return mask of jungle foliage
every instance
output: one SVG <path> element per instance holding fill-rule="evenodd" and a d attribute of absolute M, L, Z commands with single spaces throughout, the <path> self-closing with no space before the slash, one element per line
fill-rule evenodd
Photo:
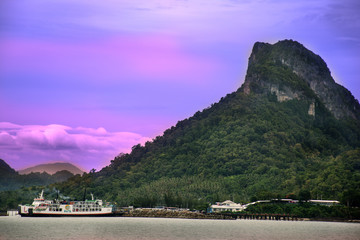
<path fill-rule="evenodd" d="M 304 202 L 299 204 L 269 203 L 265 203 L 252 205 L 247 208 L 246 212 L 250 213 L 273 214 L 286 214 L 303 218 L 331 219 L 360 219 L 360 208 L 350 208 L 346 206 L 342 205 L 327 206 L 311 204 L 311 203 Z"/>

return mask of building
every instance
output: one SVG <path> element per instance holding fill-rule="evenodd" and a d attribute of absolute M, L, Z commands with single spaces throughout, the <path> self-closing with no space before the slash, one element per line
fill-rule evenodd
<path fill-rule="evenodd" d="M 331 206 L 340 204 L 340 202 L 336 200 L 309 200 L 308 202 L 312 203 L 313 204 L 323 205 L 327 206 Z"/>
<path fill-rule="evenodd" d="M 215 204 L 210 206 L 209 211 L 210 213 L 217 212 L 229 211 L 233 212 L 240 211 L 244 210 L 246 208 L 244 206 L 238 203 L 234 203 L 233 201 L 227 200 L 223 202 L 218 202 Z"/>
<path fill-rule="evenodd" d="M 207 211 L 211 213 L 218 212 L 230 211 L 233 212 L 242 211 L 244 210 L 251 205 L 257 204 L 268 203 L 273 203 L 294 204 L 299 204 L 299 200 L 287 199 L 273 199 L 271 200 L 261 200 L 242 205 L 238 203 L 234 203 L 233 201 L 227 200 L 223 202 L 218 202 L 215 204 L 210 206 L 209 210 Z M 318 205 L 331 206 L 340 204 L 340 202 L 336 200 L 308 200 L 309 203 Z"/>

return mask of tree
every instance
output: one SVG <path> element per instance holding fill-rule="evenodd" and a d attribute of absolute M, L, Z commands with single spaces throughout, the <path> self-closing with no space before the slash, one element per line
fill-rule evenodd
<path fill-rule="evenodd" d="M 344 191 L 341 198 L 341 202 L 348 207 L 360 207 L 360 192 L 359 192 L 355 190 L 347 190 L 345 191 Z"/>
<path fill-rule="evenodd" d="M 299 195 L 298 193 L 299 199 L 300 202 L 304 201 L 306 202 L 311 199 L 311 194 L 309 190 L 306 190 L 302 189 L 301 191 L 300 189 Z"/>

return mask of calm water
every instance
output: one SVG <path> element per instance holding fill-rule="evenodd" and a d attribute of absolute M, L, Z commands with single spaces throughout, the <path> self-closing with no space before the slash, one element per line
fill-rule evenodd
<path fill-rule="evenodd" d="M 181 239 L 202 239 L 206 240 L 213 239 L 242 239 L 249 240 L 262 239 L 266 240 L 281 239 L 340 239 L 344 240 L 349 239 L 360 239 L 360 224 L 352 223 L 312 222 L 271 221 L 259 220 L 202 220 L 180 219 L 144 218 L 32 218 L 10 217 L 0 217 L 0 239 L 69 239 L 144 239 L 148 240 L 161 239 L 172 239 L 176 240 Z"/>

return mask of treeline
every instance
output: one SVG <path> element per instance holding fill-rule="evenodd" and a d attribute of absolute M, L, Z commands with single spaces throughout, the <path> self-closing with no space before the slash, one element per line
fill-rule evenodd
<path fill-rule="evenodd" d="M 42 186 L 22 187 L 20 189 L 9 191 L 1 191 L 0 194 L 0 212 L 2 212 L 6 211 L 10 209 L 16 210 L 17 209 L 19 204 L 31 204 L 33 201 L 35 197 L 37 197 L 42 190 L 45 190 L 45 195 L 47 199 L 54 199 L 56 195 L 56 193 L 54 189 L 41 185 Z"/>
<path fill-rule="evenodd" d="M 307 202 L 303 202 L 298 204 L 270 203 L 264 203 L 252 205 L 247 208 L 246 212 L 250 213 L 265 214 L 286 214 L 291 215 L 302 218 L 333 219 L 339 219 L 337 220 L 346 219 L 360 219 L 360 209 L 357 207 L 349 207 L 342 205 L 331 206 L 327 206 L 312 204 Z"/>
<path fill-rule="evenodd" d="M 64 171 L 59 171 L 51 175 L 45 172 L 41 173 L 35 172 L 37 173 L 33 173 L 21 175 L 16 172 L 9 174 L 4 174 L 0 176 L 0 191 L 16 190 L 23 187 L 36 186 L 43 185 L 41 186 L 47 185 L 58 182 L 63 182 L 75 175 L 70 172 L 66 170 L 62 170 Z"/>

